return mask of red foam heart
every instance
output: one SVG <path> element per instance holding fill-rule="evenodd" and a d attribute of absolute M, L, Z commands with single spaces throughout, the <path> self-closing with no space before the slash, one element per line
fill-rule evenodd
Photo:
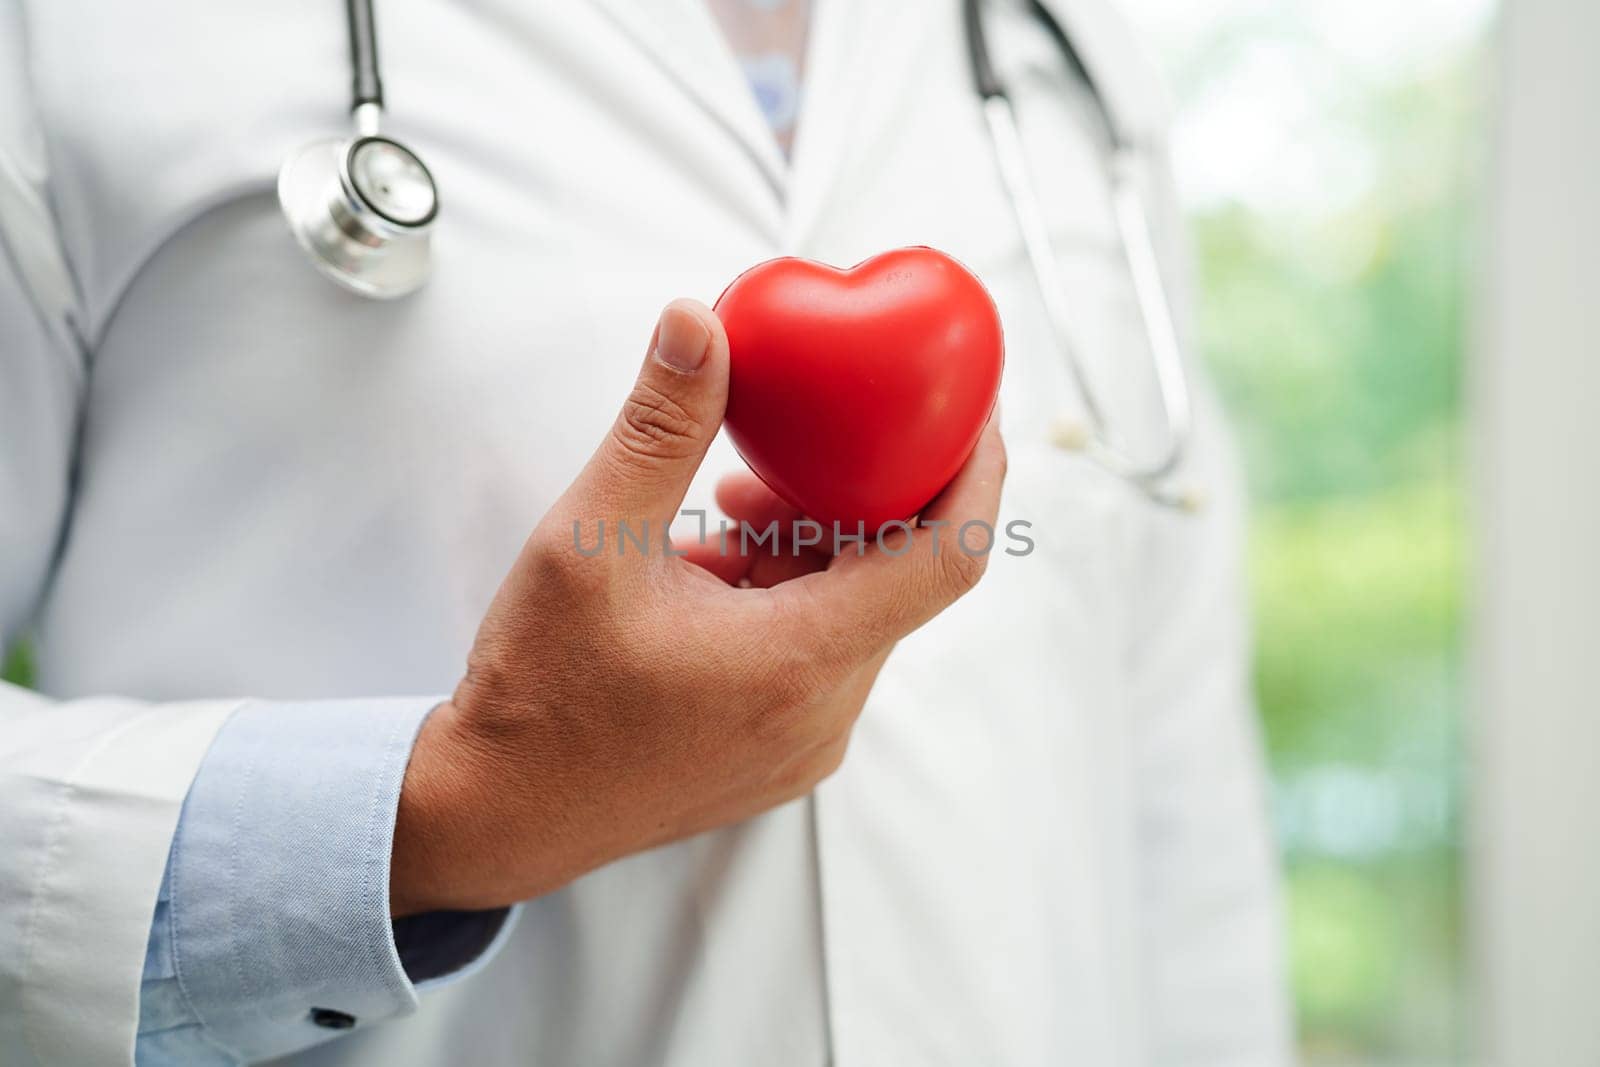
<path fill-rule="evenodd" d="M 880 254 L 846 270 L 799 258 L 772 259 L 739 275 L 714 306 L 727 331 L 731 349 L 731 378 L 726 424 L 731 441 L 754 472 L 781 497 L 827 527 L 836 522 L 849 534 L 863 521 L 869 537 L 884 523 L 914 516 L 955 476 L 976 444 L 996 398 L 1003 365 L 1003 335 L 996 307 L 980 281 L 954 259 L 929 247 L 912 247 Z"/>

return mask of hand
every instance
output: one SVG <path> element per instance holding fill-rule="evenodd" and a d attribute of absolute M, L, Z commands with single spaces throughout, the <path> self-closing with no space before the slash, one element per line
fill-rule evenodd
<path fill-rule="evenodd" d="M 429 910 L 497 907 L 548 892 L 611 860 L 753 816 L 806 793 L 838 767 L 872 682 L 893 644 L 975 586 L 985 561 L 957 550 L 952 533 L 968 520 L 995 521 L 1006 459 L 993 419 L 963 470 L 923 515 L 950 523 L 935 552 L 936 529 L 889 532 L 883 551 L 869 540 L 865 553 L 775 555 L 764 545 L 748 559 L 716 557 L 715 546 L 693 548 L 690 560 L 664 552 L 664 534 L 721 423 L 727 397 L 728 343 L 716 315 L 699 303 L 679 301 L 664 310 L 636 385 L 607 437 L 580 475 L 534 530 L 487 613 L 454 696 L 429 717 L 415 747 L 400 797 L 391 872 L 391 908 L 396 916 Z M 758 526 L 794 513 L 751 478 L 724 482 L 721 506 Z M 616 521 L 649 528 L 653 551 L 617 550 Z M 591 552 L 601 519 L 607 532 L 606 550 L 587 559 L 574 538 Z"/>

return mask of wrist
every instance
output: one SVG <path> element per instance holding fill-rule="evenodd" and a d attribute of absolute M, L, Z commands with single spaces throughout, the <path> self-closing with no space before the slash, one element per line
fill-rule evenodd
<path fill-rule="evenodd" d="M 469 859 L 482 848 L 468 836 L 483 829 L 470 818 L 470 798 L 483 772 L 472 757 L 472 746 L 463 744 L 459 711 L 448 700 L 431 711 L 418 734 L 405 774 L 398 804 L 391 857 L 389 895 L 392 918 L 439 910 L 461 910 L 497 906 L 497 902 L 473 903 L 475 878 Z"/>

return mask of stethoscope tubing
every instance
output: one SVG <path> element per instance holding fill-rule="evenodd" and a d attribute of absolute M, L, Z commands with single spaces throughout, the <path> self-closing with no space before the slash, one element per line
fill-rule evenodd
<path fill-rule="evenodd" d="M 1104 406 L 1072 341 L 1072 311 L 1065 298 L 1066 287 L 1025 152 L 1010 92 L 999 76 L 990 51 L 979 0 L 963 0 L 963 21 L 971 70 L 998 170 L 1058 348 L 1067 364 L 1083 405 L 1086 427 L 1068 436 L 1068 442 L 1113 474 L 1136 485 L 1155 502 L 1191 510 L 1199 505 L 1193 492 L 1172 490 L 1165 482 L 1183 462 L 1192 436 L 1192 397 L 1181 344 L 1139 184 L 1139 153 L 1120 129 L 1101 90 L 1062 25 L 1040 0 L 1028 0 L 1028 9 L 1053 39 L 1068 65 L 1085 86 L 1102 123 L 1107 144 L 1110 205 L 1155 373 L 1164 431 L 1159 449 L 1153 456 L 1136 458 L 1114 434 Z"/>

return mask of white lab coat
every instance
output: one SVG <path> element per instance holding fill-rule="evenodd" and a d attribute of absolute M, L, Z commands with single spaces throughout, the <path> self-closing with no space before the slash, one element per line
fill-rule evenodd
<path fill-rule="evenodd" d="M 1033 522 L 1034 555 L 996 558 L 981 589 L 899 647 L 880 677 L 843 768 L 812 797 L 736 827 L 621 861 L 530 905 L 502 952 L 475 974 L 424 998 L 420 1012 L 304 1053 L 301 1063 L 533 1065 L 1272 1064 L 1287 1056 L 1275 882 L 1248 691 L 1235 464 L 1203 383 L 1197 447 L 1185 477 L 1206 484 L 1214 505 L 1198 520 L 1163 512 L 1049 439 L 1052 422 L 1078 408 L 992 166 L 951 0 L 823 0 L 817 7 L 792 167 L 780 156 L 715 25 L 698 0 L 378 4 L 392 131 L 425 154 L 443 190 L 434 281 L 410 301 L 378 305 L 338 292 L 302 262 L 271 197 L 276 166 L 296 145 L 344 131 L 348 73 L 342 5 L 333 0 L 0 1 L 0 569 L 0 634 L 33 623 L 44 695 L 0 690 L 0 1061 L 8 1067 L 128 1063 L 150 916 L 179 805 L 206 746 L 236 700 L 447 693 L 488 600 L 526 533 L 594 447 L 627 390 L 658 306 L 678 294 L 711 300 L 742 267 L 785 252 L 846 264 L 899 244 L 928 243 L 958 255 L 992 288 L 1008 335 L 1003 411 L 1012 464 L 1002 516 Z M 1132 433 L 1149 433 L 1149 364 L 1105 204 L 1102 159 L 1085 98 L 1034 25 L 1013 11 L 997 30 L 1078 318 L 1077 341 Z M 1125 123 L 1160 153 L 1162 101 L 1104 0 L 1056 4 Z M 1171 194 L 1156 165 L 1149 186 L 1172 284 L 1186 281 Z M 719 444 L 690 503 L 738 460 Z"/>

